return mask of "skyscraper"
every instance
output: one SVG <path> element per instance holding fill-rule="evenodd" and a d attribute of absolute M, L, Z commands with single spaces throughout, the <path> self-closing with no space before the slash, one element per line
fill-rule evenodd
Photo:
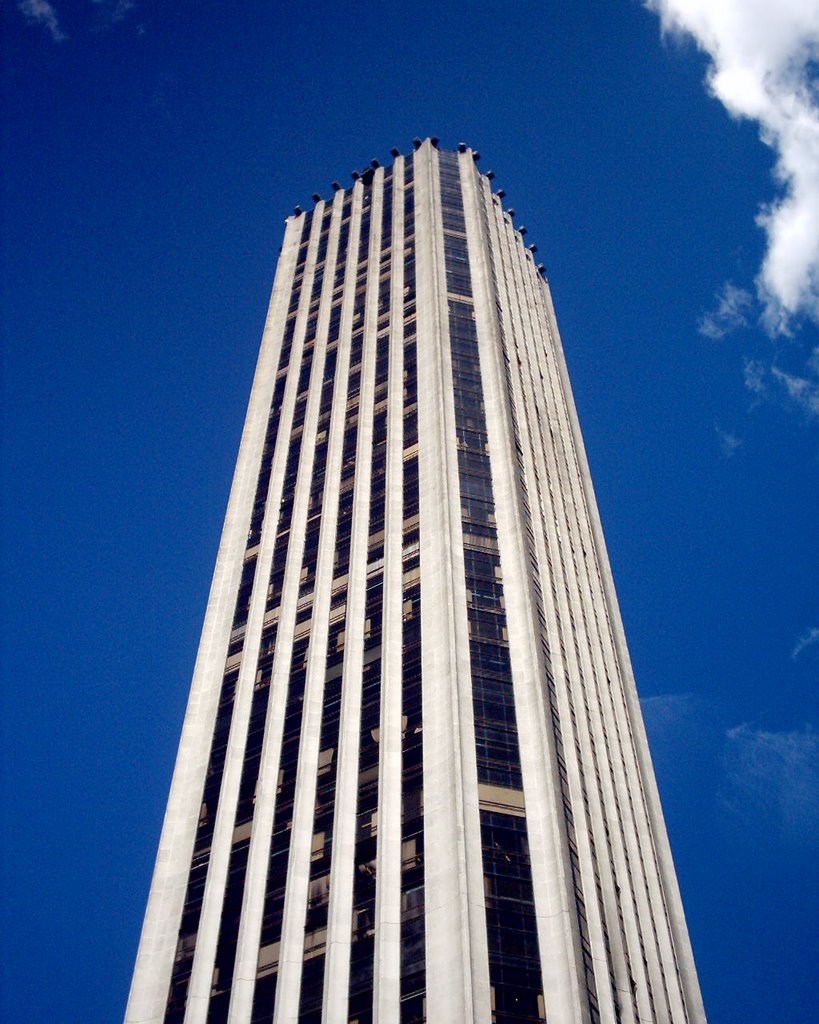
<path fill-rule="evenodd" d="M 126 1017 L 128 1024 L 346 1024 L 703 1023 L 705 1017 L 611 576 L 547 283 L 471 149 L 443 153 L 428 139 L 387 168 L 372 165 L 349 188 L 287 222 L 201 641 Z"/>

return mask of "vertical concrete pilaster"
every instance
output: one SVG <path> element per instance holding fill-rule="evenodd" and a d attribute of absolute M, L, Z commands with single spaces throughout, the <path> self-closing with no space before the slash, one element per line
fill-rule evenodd
<path fill-rule="evenodd" d="M 552 563 L 561 573 L 557 588 L 568 669 L 566 696 L 571 692 L 575 708 L 575 735 L 586 777 L 594 776 L 596 784 L 586 785 L 588 844 L 594 842 L 594 866 L 600 877 L 602 906 L 608 926 L 609 953 L 623 1018 L 631 1016 L 633 1001 L 640 1020 L 654 1017 L 649 995 L 647 965 L 651 942 L 646 945 L 639 916 L 640 883 L 629 859 L 617 780 L 621 764 L 610 748 L 618 729 L 602 727 L 600 702 L 605 703 L 606 694 L 600 692 L 600 669 L 597 646 L 587 630 L 591 612 L 584 603 L 583 546 L 574 533 L 574 512 L 571 506 L 572 470 L 562 458 L 570 437 L 560 414 L 561 399 L 554 392 L 553 376 L 547 355 L 551 348 L 545 324 L 530 293 L 536 279 L 526 267 L 519 247 L 510 242 L 512 260 L 518 264 L 528 324 L 522 348 L 522 379 L 527 403 L 535 410 L 542 405 L 543 415 L 535 414 L 537 445 L 542 454 L 542 471 L 549 483 L 544 499 Z M 596 956 L 598 986 L 609 983 L 602 962 L 606 955 L 598 940 Z M 584 890 L 593 893 L 591 876 Z"/>
<path fill-rule="evenodd" d="M 383 169 L 378 169 L 373 183 L 364 324 L 353 512 L 349 564 L 343 669 L 343 680 L 331 870 L 322 1020 L 326 1024 L 346 1024 L 348 1017 L 349 984 L 359 773 L 359 749 L 364 646 L 373 433 L 373 398 L 375 385 L 378 307 L 378 278 L 383 200 Z M 281 1024 L 290 1018 L 277 1016 L 273 1024 Z"/>
<path fill-rule="evenodd" d="M 662 878 L 663 893 L 674 942 L 674 956 L 685 998 L 685 1012 L 690 1024 L 705 1024 L 705 1013 L 684 913 L 660 801 L 624 631 L 583 440 L 548 284 L 544 281 L 541 285 L 543 302 L 554 349 L 554 355 L 561 384 L 589 521 L 590 534 L 600 576 L 601 588 L 621 676 L 624 696 L 649 819 L 650 833 Z"/>
<path fill-rule="evenodd" d="M 282 925 L 274 1022 L 296 1021 L 298 1016 L 305 933 L 305 920 L 309 883 L 326 660 L 338 506 L 338 482 L 340 478 L 344 428 L 344 411 L 350 351 L 348 346 L 341 353 L 336 368 L 323 497 L 323 508 L 313 594 L 311 631 L 307 655 L 306 675 L 289 855 L 287 866 L 287 884 Z M 316 336 L 325 345 L 333 295 L 334 260 L 332 265 L 328 262 Z M 343 194 L 337 193 L 339 220 L 343 204 Z M 310 421 L 310 434 L 314 437 L 315 422 Z"/>
<path fill-rule="evenodd" d="M 278 774 L 292 654 L 307 506 L 311 482 L 312 450 L 303 467 L 300 459 L 284 582 L 281 599 L 279 624 L 256 795 L 256 802 L 246 875 L 228 1024 L 248 1024 L 251 1017 L 256 978 L 278 784 Z M 305 437 L 312 426 L 312 435 L 307 442 L 313 446 L 321 391 L 320 382 L 305 418 Z M 356 233 L 351 229 L 349 245 L 355 244 Z M 348 282 L 352 269 L 348 264 L 346 272 Z M 348 318 L 352 315 L 350 299 Z"/>
<path fill-rule="evenodd" d="M 488 969 L 469 650 L 451 368 L 448 341 L 448 321 L 437 153 L 428 141 L 415 154 L 418 339 L 418 381 L 420 540 L 423 716 L 423 753 L 427 1014 L 428 1024 L 448 1024 L 453 1021 L 486 1023 L 491 1018 Z"/>
<path fill-rule="evenodd" d="M 299 245 L 301 220 L 297 218 L 288 221 L 270 302 L 209 597 L 153 878 L 126 1013 L 126 1024 L 159 1024 L 164 1016 L 189 872 L 236 598 L 241 575 L 258 474 L 275 381 L 277 363 Z"/>
<path fill-rule="evenodd" d="M 392 235 L 387 440 L 383 605 L 382 686 L 380 717 L 379 807 L 376 876 L 376 909 L 373 1006 L 374 1024 L 400 1024 L 400 956 L 402 843 L 401 839 L 402 719 L 402 648 L 403 412 L 404 334 L 403 326 L 404 248 L 404 158 L 398 156 L 393 167 L 393 216 Z"/>

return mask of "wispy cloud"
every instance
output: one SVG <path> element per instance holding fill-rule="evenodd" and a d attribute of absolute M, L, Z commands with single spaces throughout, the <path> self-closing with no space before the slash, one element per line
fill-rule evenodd
<path fill-rule="evenodd" d="M 791 658 L 795 659 L 807 648 L 819 643 L 819 627 L 811 627 L 798 639 L 791 653 Z"/>
<path fill-rule="evenodd" d="M 766 366 L 762 361 L 748 358 L 744 362 L 744 379 L 745 387 L 752 393 L 758 396 L 765 394 L 767 390 L 766 377 L 768 372 Z"/>
<path fill-rule="evenodd" d="M 787 333 L 793 317 L 804 313 L 819 322 L 819 86 L 816 73 L 819 60 L 819 5 L 805 0 L 687 0 L 644 0 L 648 8 L 659 14 L 664 32 L 691 36 L 711 60 L 707 78 L 709 88 L 733 116 L 758 122 L 761 140 L 777 153 L 775 175 L 782 192 L 773 202 L 762 206 L 756 222 L 767 232 L 768 247 L 756 284 L 764 309 L 764 320 L 771 333 Z"/>
<path fill-rule="evenodd" d="M 61 42 L 69 38 L 61 27 L 58 14 L 54 6 L 47 0 L 18 0 L 18 8 L 29 23 L 41 25 L 48 31 L 55 42 Z"/>
<path fill-rule="evenodd" d="M 731 432 L 723 430 L 716 424 L 715 430 L 719 439 L 722 456 L 726 459 L 731 458 L 742 445 L 742 440 L 735 434 Z"/>
<path fill-rule="evenodd" d="M 137 8 L 137 0 L 90 0 L 90 6 L 86 8 L 82 26 L 85 31 L 100 32 L 126 20 Z M 29 23 L 43 26 L 49 33 L 55 42 L 61 42 L 68 39 L 68 34 L 63 30 L 57 9 L 49 0 L 17 0 L 17 7 Z M 136 32 L 141 35 L 145 33 L 145 25 L 139 24 Z"/>
<path fill-rule="evenodd" d="M 817 841 L 819 821 L 819 737 L 809 725 L 799 732 L 768 732 L 744 723 L 727 731 L 725 757 L 727 789 L 723 801 L 729 812 L 751 824 L 762 825 L 793 838 Z"/>
<path fill-rule="evenodd" d="M 697 711 L 699 701 L 697 696 L 691 693 L 671 693 L 641 698 L 640 704 L 647 731 L 652 741 L 664 741 L 678 734 Z"/>
<path fill-rule="evenodd" d="M 819 416 L 819 348 L 815 348 L 806 364 L 803 374 L 789 373 L 774 366 L 771 371 L 772 377 L 784 390 L 790 400 L 804 411 L 810 417 Z"/>
<path fill-rule="evenodd" d="M 749 292 L 727 282 L 716 296 L 717 302 L 715 309 L 703 316 L 698 325 L 699 333 L 713 340 L 718 340 L 737 329 L 748 325 L 750 312 L 753 306 L 753 298 Z"/>
<path fill-rule="evenodd" d="M 756 398 L 782 396 L 787 403 L 800 410 L 810 419 L 819 418 L 819 348 L 815 348 L 803 366 L 797 371 L 784 369 L 774 364 L 767 365 L 760 360 L 746 359 L 744 365 L 744 381 L 746 387 Z"/>
<path fill-rule="evenodd" d="M 93 4 L 102 25 L 112 25 L 123 21 L 135 10 L 137 5 L 135 0 L 92 0 Z"/>

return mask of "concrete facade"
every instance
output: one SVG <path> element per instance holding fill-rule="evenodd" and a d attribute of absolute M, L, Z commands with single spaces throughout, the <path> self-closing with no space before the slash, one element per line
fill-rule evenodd
<path fill-rule="evenodd" d="M 704 1011 L 593 491 L 547 282 L 468 148 L 445 154 L 429 139 L 388 168 L 370 167 L 351 188 L 288 220 L 221 543 L 126 1014 L 126 1024 L 467 1024 L 648 1024 L 705 1024 Z"/>

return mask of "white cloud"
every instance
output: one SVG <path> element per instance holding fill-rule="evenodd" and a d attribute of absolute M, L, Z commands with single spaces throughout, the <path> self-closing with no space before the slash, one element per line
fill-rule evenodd
<path fill-rule="evenodd" d="M 664 32 L 691 36 L 711 60 L 707 80 L 710 89 L 732 115 L 757 121 L 762 141 L 777 152 L 775 175 L 783 190 L 777 199 L 762 207 L 757 220 L 767 233 L 768 247 L 756 284 L 765 309 L 764 320 L 771 333 L 787 333 L 790 320 L 803 313 L 819 322 L 819 84 L 816 73 L 819 56 L 819 5 L 813 0 L 663 0 L 644 0 L 648 8 L 659 14 Z"/>
<path fill-rule="evenodd" d="M 60 42 L 68 39 L 67 35 L 61 28 L 57 12 L 53 5 L 47 0 L 18 0 L 18 8 L 26 19 L 33 24 L 39 24 L 46 28 L 55 42 Z"/>
<path fill-rule="evenodd" d="M 819 627 L 811 627 L 799 638 L 791 654 L 791 658 L 795 659 L 807 648 L 819 643 Z"/>
<path fill-rule="evenodd" d="M 728 810 L 750 824 L 775 829 L 783 835 L 815 842 L 819 833 L 819 737 L 810 726 L 795 732 L 769 732 L 751 727 L 746 722 L 726 732 L 726 775 L 728 786 L 724 802 Z"/>
<path fill-rule="evenodd" d="M 727 282 L 718 294 L 716 308 L 702 317 L 698 326 L 699 333 L 713 340 L 718 340 L 739 327 L 748 326 L 748 315 L 754 302 L 750 293 Z"/>

